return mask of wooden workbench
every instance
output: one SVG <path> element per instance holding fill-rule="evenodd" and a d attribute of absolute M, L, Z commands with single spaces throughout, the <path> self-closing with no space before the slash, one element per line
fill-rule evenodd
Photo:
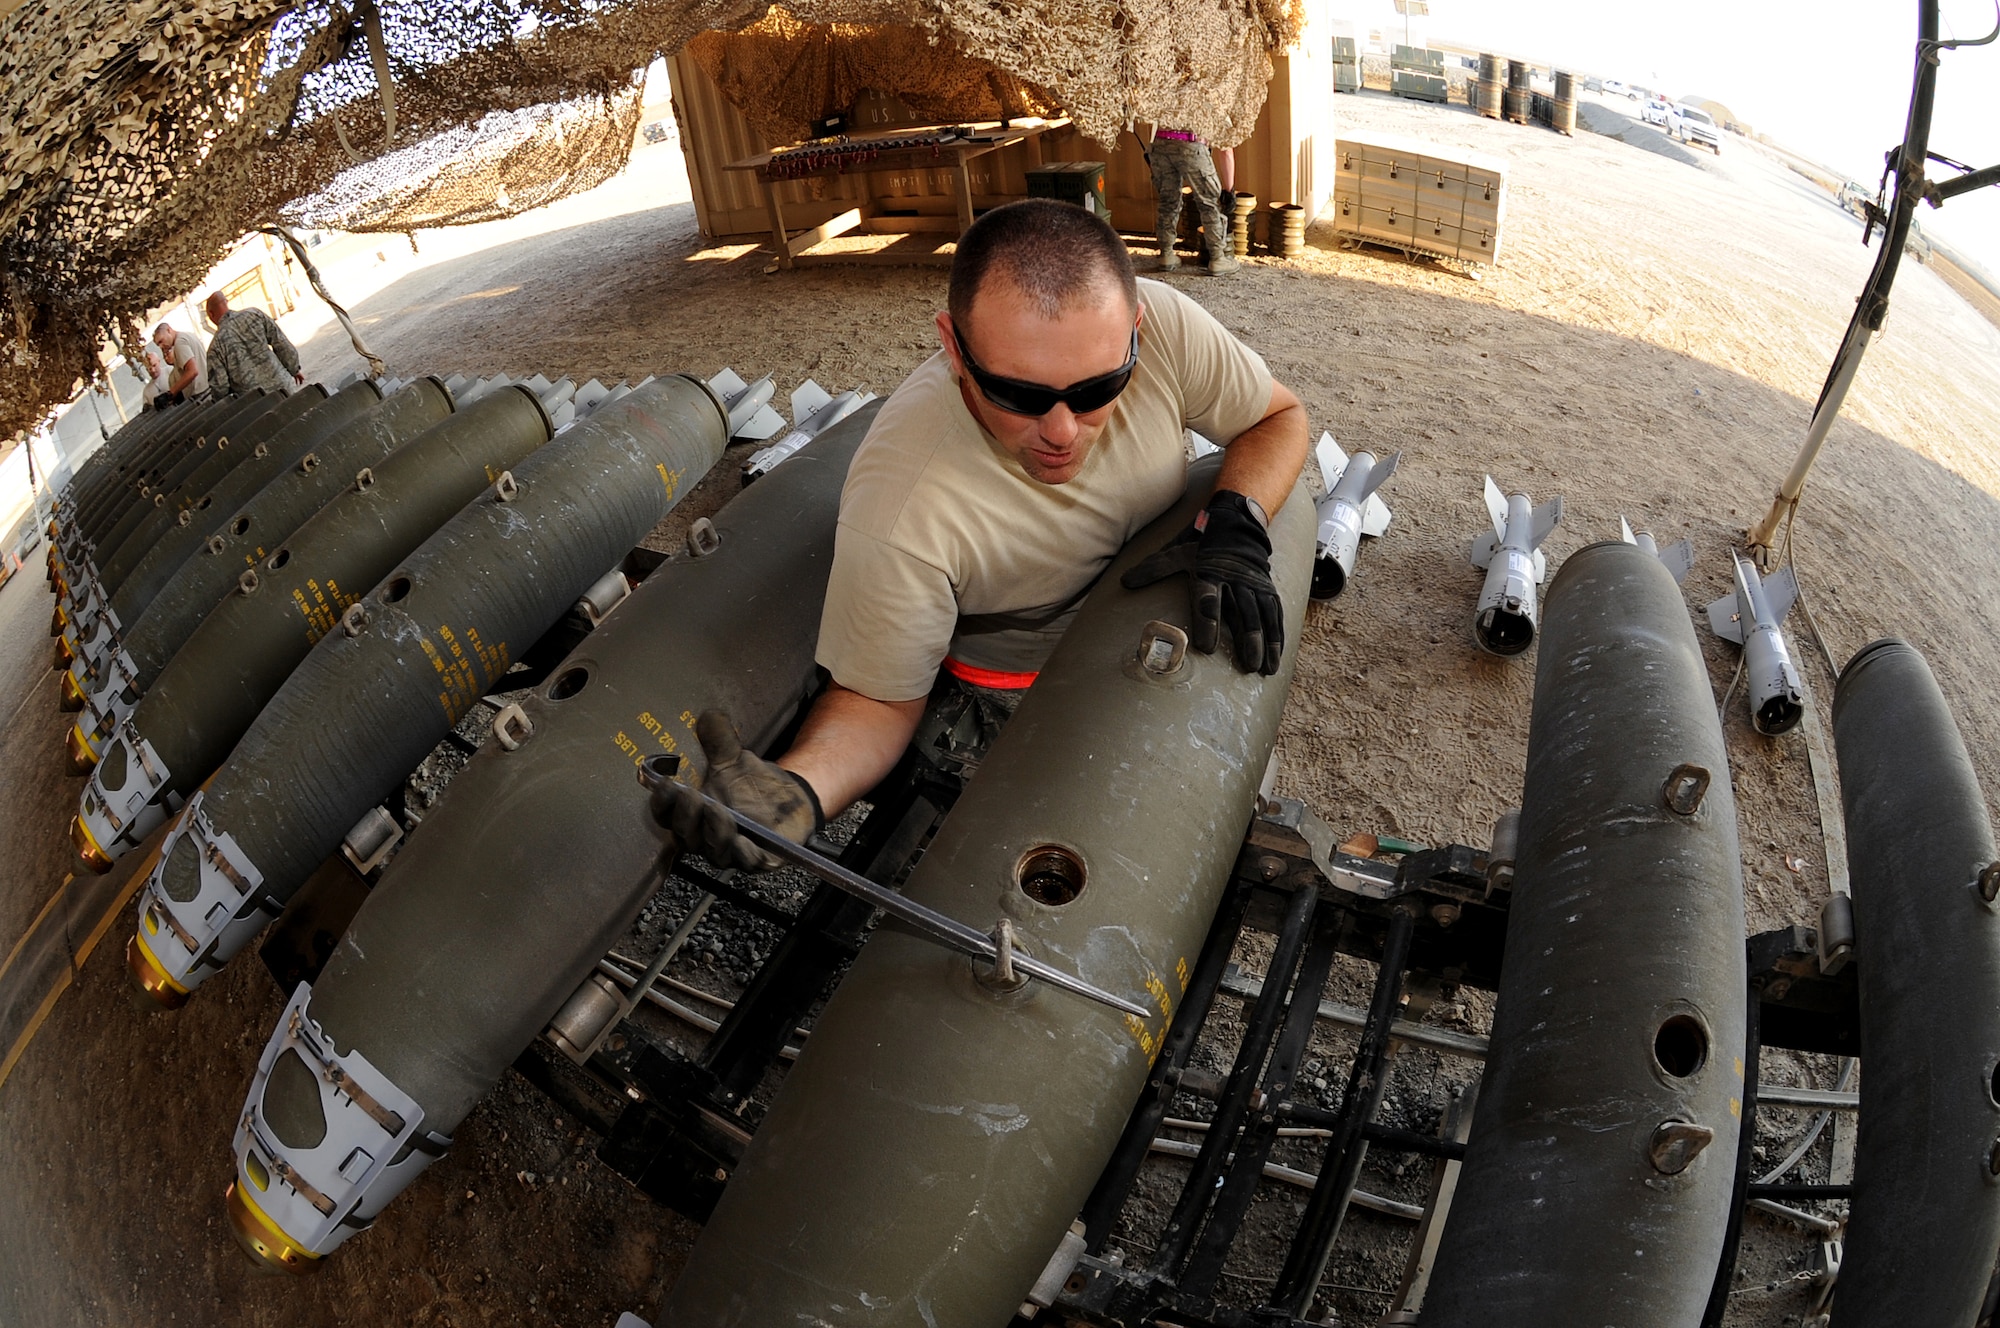
<path fill-rule="evenodd" d="M 1069 127 L 1068 118 L 1026 120 L 1004 124 L 996 120 L 960 126 L 917 126 L 873 131 L 767 151 L 726 165 L 725 170 L 754 172 L 760 182 L 770 220 L 778 267 L 791 268 L 803 261 L 879 263 L 950 262 L 950 246 L 972 223 L 975 215 L 968 162 L 1015 144 L 1035 141 L 1038 161 L 1041 135 Z M 834 175 L 858 178 L 867 191 L 867 176 L 873 172 L 948 169 L 954 178 L 957 216 L 886 215 L 873 197 L 815 227 L 794 233 L 789 229 L 775 183 Z M 830 238 L 857 231 L 885 234 L 933 234 L 938 239 L 930 250 L 814 255 L 808 251 Z M 823 143 L 829 159 L 823 164 L 801 159 L 794 153 Z M 937 143 L 875 148 L 870 145 L 929 136 L 941 137 Z M 942 138 L 953 127 L 967 131 L 962 137 Z"/>

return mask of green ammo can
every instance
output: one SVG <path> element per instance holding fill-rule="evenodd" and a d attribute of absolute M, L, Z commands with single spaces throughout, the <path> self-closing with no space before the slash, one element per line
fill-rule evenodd
<path fill-rule="evenodd" d="M 1027 191 L 1030 197 L 1058 199 L 1085 207 L 1099 217 L 1108 219 L 1110 214 L 1104 186 L 1105 163 L 1098 161 L 1069 161 L 1049 163 L 1026 171 Z"/>

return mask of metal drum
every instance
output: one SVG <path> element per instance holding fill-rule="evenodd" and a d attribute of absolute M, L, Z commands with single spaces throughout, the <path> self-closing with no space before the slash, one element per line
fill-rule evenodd
<path fill-rule="evenodd" d="M 1554 74 L 1554 96 L 1551 108 L 1550 127 L 1560 133 L 1573 134 L 1576 126 L 1576 104 L 1574 75 L 1559 71 Z"/>
<path fill-rule="evenodd" d="M 1507 63 L 1507 80 L 1502 104 L 1504 117 L 1511 122 L 1524 124 L 1529 121 L 1531 110 L 1531 86 L 1529 68 L 1525 62 L 1510 59 Z"/>
<path fill-rule="evenodd" d="M 1473 83 L 1472 102 L 1475 109 L 1480 115 L 1496 119 L 1501 118 L 1503 87 L 1499 77 L 1497 57 L 1482 56 L 1482 75 Z M 1486 69 L 1489 61 L 1493 67 L 1492 76 L 1487 75 Z"/>

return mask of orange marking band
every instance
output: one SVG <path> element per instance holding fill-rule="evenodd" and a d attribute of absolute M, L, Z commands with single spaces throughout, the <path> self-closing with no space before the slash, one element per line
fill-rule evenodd
<path fill-rule="evenodd" d="M 943 662 L 944 670 L 955 678 L 972 685 L 997 690 L 1023 690 L 1031 686 L 1039 676 L 1037 672 L 1018 673 L 989 670 L 970 665 L 947 656 Z"/>

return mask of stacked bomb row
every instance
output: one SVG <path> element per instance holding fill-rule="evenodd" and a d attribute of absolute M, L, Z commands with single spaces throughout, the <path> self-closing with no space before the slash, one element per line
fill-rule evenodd
<path fill-rule="evenodd" d="M 170 461 L 151 514 L 135 523 L 130 513 L 100 543 L 82 522 L 65 532 L 60 607 L 65 708 L 84 711 L 69 739 L 73 766 L 82 773 L 98 763 L 163 676 L 181 679 L 166 695 L 187 690 L 190 676 L 218 656 L 236 657 L 263 676 L 240 691 L 251 710 L 354 596 L 507 468 L 552 436 L 557 414 L 575 415 L 574 384 L 539 383 L 504 390 L 490 380 L 458 384 L 457 392 L 434 377 L 403 385 L 357 382 L 266 438 L 213 441 L 237 460 L 211 487 L 170 482 L 187 461 Z M 115 811 L 115 827 L 103 817 L 78 822 L 74 835 L 85 860 L 100 868 L 146 833 Z M 210 438 L 198 433 L 181 445 L 192 453 L 210 447 Z M 260 627 L 283 640 L 261 648 L 255 633 Z M 232 642 L 230 629 L 248 622 L 253 636 Z M 199 637 L 204 647 L 182 651 Z"/>
<path fill-rule="evenodd" d="M 502 497 L 514 486 L 508 471 L 578 419 L 625 411 L 633 387 L 539 379 L 417 380 L 405 385 L 358 382 L 329 397 L 315 387 L 285 402 L 220 403 L 141 436 L 113 438 L 90 485 L 58 514 L 59 546 L 54 552 L 66 706 L 83 711 L 68 740 L 74 769 L 94 773 L 72 832 L 82 858 L 99 871 L 145 838 L 223 759 L 299 662 L 388 571 L 489 485 Z M 768 437 L 784 423 L 768 407 L 770 380 L 751 386 L 730 375 L 717 381 L 750 435 Z M 225 432 L 253 414 L 257 429 Z M 577 598 L 578 586 L 545 591 Z"/>
<path fill-rule="evenodd" d="M 296 992 L 262 1060 L 238 1137 L 231 1217 L 246 1242 L 281 1264 L 307 1266 L 366 1223 L 446 1145 L 457 1122 L 584 978 L 646 898 L 656 841 L 629 780 L 641 744 L 697 758 L 684 717 L 715 704 L 736 712 L 754 746 L 773 741 L 804 698 L 841 479 L 865 416 L 723 511 L 704 554 L 670 563 L 512 715 L 390 867 L 316 987 Z M 1655 560 L 1601 545 L 1576 556 L 1554 593 L 1562 639 L 1542 655 L 1517 899 L 1565 963 L 1577 954 L 1577 919 L 1534 913 L 1531 885 L 1543 876 L 1571 913 L 1578 887 L 1604 898 L 1593 927 L 1698 923 L 1702 989 L 1688 996 L 1680 958 L 1613 1018 L 1586 1003 L 1555 1025 L 1529 1019 L 1534 1002 L 1577 985 L 1563 964 L 1511 964 L 1493 1073 L 1468 1161 L 1462 1240 L 1441 1256 L 1436 1307 L 1448 1322 L 1454 1297 L 1489 1308 L 1495 1286 L 1517 1287 L 1502 1320 L 1547 1323 L 1601 1286 L 1638 1322 L 1680 1322 L 1713 1243 L 1734 1141 L 1684 1128 L 1715 1119 L 1742 1036 L 1725 1003 L 1741 986 L 1741 922 L 1728 799 L 1658 807 L 1659 771 L 1634 765 L 1631 718 L 1588 651 L 1622 650 L 1665 735 L 1658 760 L 1689 755 L 1728 779 L 1687 617 Z M 1015 1125 L 933 1110 L 923 1086 L 941 1054 L 977 1101 L 1013 1100 L 1023 1060 L 1058 1028 L 1109 1097 L 1145 1068 L 1145 1038 L 1097 1012 L 986 996 L 932 951 L 891 935 L 874 942 L 820 1024 L 796 1080 L 736 1177 L 668 1311 L 670 1322 L 713 1322 L 707 1310 L 755 1288 L 769 1317 L 829 1310 L 825 1297 L 937 1294 L 908 1276 L 931 1267 L 973 1199 L 935 1181 L 947 1172 L 977 1189 L 1012 1175 L 1040 1198 L 1014 1209 L 1009 1238 L 953 1271 L 954 1321 L 979 1322 L 1018 1296 L 1075 1208 L 1119 1121 L 1060 1086 Z M 1229 777 L 1184 799 L 1190 843 L 1167 852 L 1198 884 L 1143 937 L 1131 936 L 1163 818 L 1103 816 L 1097 779 L 1051 796 L 1050 773 L 1144 736 L 1122 769 L 1213 769 L 1216 761 L 1162 758 L 1158 736 L 1186 730 L 1186 698 L 1233 686 L 1234 772 L 1262 770 L 1285 681 L 1244 679 L 1215 660 L 1182 660 L 1201 677 L 1148 676 L 1122 659 L 1142 620 L 1176 617 L 1172 586 L 1093 604 L 992 756 L 911 890 L 948 909 L 1021 909 L 1005 870 L 1043 837 L 1077 841 L 1098 871 L 1090 913 L 1026 910 L 1019 920 L 1031 945 L 1074 959 L 1093 980 L 1134 987 L 1198 944 L 1254 786 Z M 418 694 L 396 695 L 405 657 L 436 669 L 421 643 L 440 575 L 426 544 L 367 597 L 355 631 L 330 632 L 281 690 L 288 716 L 242 744 L 210 789 L 226 816 L 190 807 L 150 876 L 135 948 L 238 902 L 254 930 L 335 844 L 342 817 L 283 811 L 278 830 L 319 844 L 289 860 L 257 827 L 276 772 L 354 771 L 381 742 L 392 784 L 443 732 Z M 982 1166 L 928 1168 L 927 1203 L 896 1211 L 897 1239 L 866 1224 L 815 1223 L 818 1239 L 770 1265 L 775 1232 L 820 1196 L 861 1193 L 882 1169 L 962 1155 Z M 1565 1117 L 1550 1095 L 1618 1091 L 1629 1069 L 1685 1116 L 1643 1121 L 1639 1144 Z M 493 548 L 519 530 L 552 541 L 574 510 L 521 507 L 548 478 L 521 465 L 513 497 L 476 499 L 463 542 Z M 1630 837 L 1642 807 L 1658 845 L 1595 868 L 1575 850 L 1614 822 Z M 1296 502 L 1273 529 L 1281 584 L 1297 613 L 1306 543 Z M 1651 1012 L 1670 1006 L 1706 1027 L 1699 1065 L 1661 1051 Z M 1499 503 L 1488 559 L 1534 537 L 1537 513 L 1523 500 Z M 1603 770 L 1577 802 L 1576 742 L 1599 735 Z M 1965 1142 L 1905 1113 L 1896 1129 L 1958 1157 Z M 1880 780 L 1893 740 L 1854 747 L 1856 777 Z M 1856 680 L 1909 695 L 1888 648 Z M 1576 1235 L 1640 1230 L 1652 1241 L 1643 1258 Z M 1148 724 L 1088 733 L 1134 703 L 1158 708 Z M 1991 1109 L 1954 1105 L 1951 1129 L 1990 1129 Z M 1835 725 L 1849 759 L 1846 717 L 1876 712 L 1841 699 Z M 1538 1111 L 1575 1136 L 1552 1155 Z M 1990 1205 L 1974 1198 L 1973 1244 L 1990 1234 Z M 1952 853 L 1991 860 L 1975 826 Z M 1564 1203 L 1546 1206 L 1533 1180 L 1556 1175 Z M 1072 823 L 1018 805 L 1027 786 Z M 1100 874 L 1120 860 L 1141 865 L 1122 887 Z M 1873 1192 L 1890 1197 L 1897 1175 L 1878 1161 Z M 1134 540 L 1142 554 L 1187 512 Z M 964 1017 L 995 1020 L 987 1036 L 965 1036 Z M 1109 927 L 1133 954 L 1098 952 Z M 1018 1055 L 992 1055 L 992 1036 L 1020 1041 Z M 1705 845 L 1698 859 L 1670 847 L 1678 835 Z M 232 793 L 224 778 L 240 763 L 253 779 Z M 421 979 L 435 971 L 459 975 L 444 991 Z M 1593 1148 L 1618 1155 L 1601 1166 L 1579 1162 Z M 885 1103 L 909 1128 L 884 1130 Z M 1986 1042 L 1949 1052 L 1977 1062 Z"/>
<path fill-rule="evenodd" d="M 317 384 L 290 398 L 238 398 L 177 412 L 184 425 L 134 440 L 135 457 L 119 435 L 93 461 L 109 493 L 75 513 L 58 510 L 59 537 L 51 555 L 58 592 L 59 665 L 68 670 L 62 689 L 66 709 L 90 707 L 97 722 L 72 738 L 73 757 L 87 766 L 101 749 L 85 740 L 91 727 L 112 728 L 125 714 L 109 700 L 120 691 L 145 689 L 130 673 L 151 674 L 167 662 L 216 602 L 256 563 L 375 462 L 453 412 L 507 387 L 507 379 L 460 380 L 352 383 L 329 398 Z M 539 415 L 550 431 L 631 389 L 549 382 L 539 377 L 522 383 L 519 390 L 546 402 Z M 143 661 L 120 650 L 128 636 L 140 644 Z M 103 686 L 114 675 L 123 687 Z"/>
<path fill-rule="evenodd" d="M 332 633 L 356 634 L 371 587 L 393 604 L 411 577 L 389 572 L 436 541 L 436 576 L 471 593 L 485 586 L 515 600 L 507 634 L 495 636 L 490 624 L 436 624 L 435 639 L 416 644 L 431 668 L 406 670 L 401 684 L 428 686 L 441 712 L 460 712 L 582 595 L 594 616 L 624 591 L 607 571 L 714 462 L 708 451 L 668 447 L 674 421 L 655 418 L 662 409 L 698 414 L 705 400 L 721 434 L 769 438 L 784 422 L 768 406 L 770 380 L 750 385 L 726 371 L 713 384 L 623 385 L 419 379 L 382 396 L 376 384 L 358 383 L 302 412 L 296 425 L 237 453 L 284 467 L 232 513 L 223 484 L 202 495 L 170 483 L 188 469 L 177 454 L 209 446 L 198 425 L 167 444 L 114 440 L 106 473 L 125 471 L 128 509 L 155 495 L 178 498 L 178 524 L 139 566 L 176 558 L 151 598 L 137 592 L 123 546 L 97 566 L 98 535 L 126 517 L 69 517 L 61 616 L 74 654 L 66 680 L 87 704 L 69 740 L 74 764 L 93 773 L 72 832 L 82 858 L 99 871 L 138 845 L 231 755 L 317 644 Z M 517 535 L 520 483 L 529 475 L 554 477 L 544 485 L 590 495 L 599 507 L 570 514 L 595 523 L 617 552 L 584 572 L 539 556 Z M 480 493 L 507 511 L 508 539 L 492 549 L 450 548 L 456 529 L 476 521 Z M 175 984 L 142 941 L 135 959 L 170 994 Z M 588 450 L 609 438 L 624 469 Z M 853 407 L 816 394 L 822 417 Z M 227 483 L 237 486 L 251 467 L 231 469 Z M 751 459 L 765 465 L 782 440 Z"/>
<path fill-rule="evenodd" d="M 156 494 L 182 495 L 181 454 L 212 446 L 192 417 L 171 441 L 122 435 L 107 446 L 97 479 L 58 514 L 64 618 L 77 643 L 118 664 L 120 716 L 100 705 L 83 714 L 71 745 L 93 769 L 74 833 L 88 864 L 105 868 L 178 811 L 179 820 L 151 862 L 127 959 L 140 985 L 171 1007 L 237 952 L 482 694 L 500 687 L 517 654 L 546 639 L 572 605 L 594 624 L 630 589 L 614 570 L 627 553 L 712 466 L 732 436 L 768 440 L 783 430 L 768 378 L 749 385 L 727 371 L 706 383 L 678 377 L 607 390 L 596 384 L 415 381 L 406 385 L 357 384 L 316 404 L 361 400 L 330 432 L 280 441 L 286 468 L 233 512 L 214 496 L 175 503 L 204 523 L 200 546 L 124 630 L 108 610 L 124 587 L 101 572 L 97 553 L 124 515 L 95 495 L 121 490 L 126 510 Z M 792 395 L 796 426 L 750 456 L 744 478 L 754 480 L 863 402 L 854 392 L 831 397 L 809 382 Z M 149 673 L 138 667 L 162 598 L 212 602 Z M 328 474 L 352 474 L 325 498 L 313 486 Z"/>
<path fill-rule="evenodd" d="M 1539 663 L 1509 965 L 1459 1206 L 1433 1279 L 1434 1321 L 1693 1323 L 1707 1295 L 1732 1200 L 1744 1038 L 1741 874 L 1726 752 L 1674 565 L 1637 539 L 1579 551 L 1552 592 L 1550 642 Z M 386 873 L 314 987 L 298 989 L 266 1049 L 237 1134 L 231 1217 L 246 1243 L 277 1264 L 304 1269 L 369 1222 L 440 1153 L 465 1115 L 581 985 L 651 893 L 657 841 L 630 773 L 647 748 L 700 762 L 687 717 L 711 705 L 730 708 L 759 749 L 784 732 L 810 688 L 812 642 L 846 461 L 868 420 L 863 415 L 717 516 L 715 543 L 662 569 L 505 724 L 511 737 L 476 756 Z M 828 1006 L 673 1291 L 662 1323 L 787 1320 L 867 1302 L 891 1321 L 1003 1322 L 1061 1235 L 1107 1152 L 1172 1006 L 1136 1026 L 1046 992 L 993 993 L 957 962 L 904 935 L 873 939 Z M 1114 990 L 1142 990 L 1193 952 L 1225 880 L 1286 687 L 1195 656 L 1149 668 L 1141 627 L 1182 612 L 1170 588 L 1095 596 L 940 832 L 905 892 L 959 918 L 999 909 L 1028 944 Z M 1882 1084 L 1855 1211 L 1875 1264 L 1849 1304 L 1894 1303 L 1912 1293 L 1910 1151 L 1934 1148 L 1966 1165 L 1947 1210 L 1915 1213 L 1923 1240 L 1986 1241 L 1995 1217 L 1970 1140 L 1996 1113 L 1972 1097 L 1990 1038 L 1948 1046 L 1886 982 L 1873 1004 L 1893 1057 L 1954 1064 L 1951 1102 L 1911 1112 Z M 1863 779 L 1947 796 L 1963 824 L 1916 872 L 1932 886 L 1993 850 L 1949 720 L 1912 651 L 1882 645 L 1851 667 L 1835 712 L 1843 757 Z M 1067 844 L 1090 870 L 1090 891 L 1058 906 L 1023 905 L 1012 873 L 1048 842 Z M 1908 912 L 1881 868 L 1925 849 L 1885 823 L 1855 870 L 1886 917 Z M 1274 568 L 1292 612 L 1305 582 L 1305 503 L 1291 503 L 1273 526 Z M 1887 694 L 1915 706 L 1916 748 L 1859 729 Z M 1964 901 L 1939 888 L 1903 924 L 1935 932 Z M 1199 477 L 1188 502 L 1132 542 L 1142 555 L 1200 506 Z M 1189 707 L 1226 692 L 1231 719 L 1191 734 Z M 1922 1291 L 1941 1304 L 1984 1281 L 1977 1272 Z M 1968 965 L 1991 964 L 1991 937 L 1974 940 Z M 1107 788 L 1099 769 L 1138 772 Z M 830 1218 L 860 1203 L 868 1222 Z"/>
<path fill-rule="evenodd" d="M 272 1263 L 304 1269 L 361 1228 L 448 1145 L 457 1123 L 578 989 L 653 892 L 660 842 L 632 774 L 647 753 L 681 754 L 698 781 L 703 758 L 689 728 L 696 711 L 728 709 L 749 744 L 767 748 L 791 723 L 814 687 L 814 644 L 846 468 L 873 412 L 831 431 L 718 512 L 706 539 L 658 569 L 510 715 L 396 854 L 315 983 L 298 988 L 266 1050 L 236 1137 L 237 1173 L 229 1208 L 238 1236 Z M 1143 991 L 1198 947 L 1228 873 L 1276 731 L 1287 679 L 1240 674 L 1224 659 L 1188 654 L 1135 674 L 1124 663 L 1142 628 L 1185 607 L 1185 590 L 1167 584 L 1094 598 L 958 804 L 903 893 L 954 915 L 997 908 L 1016 921 L 1022 944 L 1122 990 Z M 1104 1110 L 1051 1079 L 1042 1096 L 1079 1128 L 1037 1132 L 1035 1148 L 1060 1157 L 1071 1214 L 1117 1132 L 1166 1015 L 1137 1021 L 1054 992 L 988 991 L 947 954 L 886 934 L 872 941 L 838 999 L 865 1007 L 850 1023 L 858 1040 L 880 1026 L 865 1002 L 907 1003 L 906 1043 L 934 1050 L 949 1043 L 937 1021 L 1000 1009 L 1017 1053 L 961 1045 L 963 1055 L 1002 1077 L 1058 1029 L 1076 1063 L 1090 1062 Z M 1166 764 L 1187 774 L 1172 844 L 1148 817 L 1105 818 L 1094 796 L 1099 767 L 1060 756 L 1083 746 L 1134 771 L 1158 764 L 1161 742 L 1185 752 Z M 1075 843 L 1094 865 L 1089 891 L 1068 906 L 1029 905 L 1012 880 L 1016 860 L 1043 841 Z M 164 846 L 156 893 L 171 898 L 178 870 L 210 887 L 221 827 L 203 839 L 213 784 Z M 1311 537 L 1310 504 L 1296 501 L 1278 519 L 1280 585 L 1294 615 L 1303 609 Z M 1022 1215 L 1021 1239 L 968 1290 L 986 1300 L 1039 1255 L 1040 1229 L 1066 1200 L 1054 1194 Z M 1205 466 L 1184 502 L 1133 541 L 1133 561 L 1200 509 L 1215 468 Z M 1163 905 L 1145 859 L 1162 851 L 1189 865 L 1198 883 Z M 813 1036 L 830 1071 L 847 1063 L 830 1012 Z M 1033 778 L 1062 813 L 1060 825 L 1020 803 L 1021 780 Z M 876 1075 L 903 1053 L 868 1051 Z M 1057 766 L 1071 770 L 1068 792 L 1050 784 Z M 1100 941 L 1114 922 L 1125 940 L 1109 950 Z M 962 1196 L 936 1190 L 940 1213 Z M 366 651 L 343 642 L 328 659 Z"/>

